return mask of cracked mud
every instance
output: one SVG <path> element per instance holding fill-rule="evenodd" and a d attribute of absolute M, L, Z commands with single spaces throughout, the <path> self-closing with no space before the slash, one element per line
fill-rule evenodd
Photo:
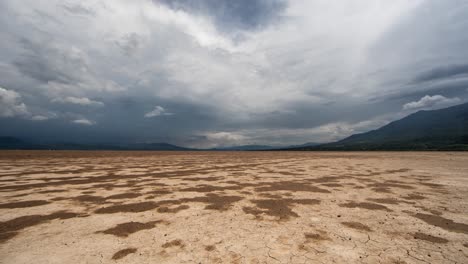
<path fill-rule="evenodd" d="M 468 263 L 468 153 L 354 152 L 339 153 L 323 152 L 167 152 L 3 151 L 0 156 L 0 263 L 273 263 Z"/>

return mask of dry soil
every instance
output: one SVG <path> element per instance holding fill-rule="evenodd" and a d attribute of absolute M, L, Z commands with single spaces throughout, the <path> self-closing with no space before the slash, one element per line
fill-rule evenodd
<path fill-rule="evenodd" d="M 0 263 L 468 263 L 468 153 L 427 152 L 174 152 L 2 151 L 0 155 Z"/>

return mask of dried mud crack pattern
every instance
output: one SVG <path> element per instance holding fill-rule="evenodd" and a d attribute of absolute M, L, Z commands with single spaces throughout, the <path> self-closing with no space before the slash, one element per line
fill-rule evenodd
<path fill-rule="evenodd" d="M 361 152 L 357 153 L 267 152 L 111 152 L 5 151 L 0 153 L 0 263 L 293 263 L 468 263 L 468 153 Z"/>

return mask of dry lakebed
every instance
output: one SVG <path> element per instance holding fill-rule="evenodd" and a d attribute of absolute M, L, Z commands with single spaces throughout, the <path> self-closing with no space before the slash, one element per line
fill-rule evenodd
<path fill-rule="evenodd" d="M 21 151 L 1 151 L 0 159 L 0 263 L 275 263 L 468 263 L 468 153 L 458 152 L 201 152 Z"/>

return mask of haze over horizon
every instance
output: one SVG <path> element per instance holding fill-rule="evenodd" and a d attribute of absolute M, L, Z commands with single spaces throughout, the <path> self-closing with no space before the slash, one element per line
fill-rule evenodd
<path fill-rule="evenodd" d="M 387 1 L 369 0 L 332 2 L 323 0 L 155 0 L 115 1 L 93 0 L 75 1 L 46 0 L 0 1 L 0 134 L 31 139 L 79 142 L 166 142 L 186 147 L 205 148 L 251 144 L 274 145 L 290 145 L 308 142 L 329 142 L 379 127 L 416 111 L 438 109 L 464 103 L 468 98 L 468 1 L 406 0 Z"/>

